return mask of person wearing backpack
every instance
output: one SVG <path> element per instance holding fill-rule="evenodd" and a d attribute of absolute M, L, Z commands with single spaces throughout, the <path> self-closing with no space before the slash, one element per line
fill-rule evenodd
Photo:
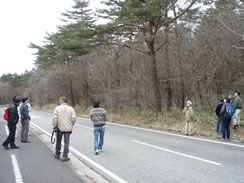
<path fill-rule="evenodd" d="M 221 126 L 222 138 L 225 139 L 230 140 L 230 129 L 231 119 L 234 113 L 234 110 L 231 104 L 230 105 L 230 100 L 227 96 L 224 100 L 224 103 L 221 109 L 220 115 L 222 116 L 222 122 Z"/>
<path fill-rule="evenodd" d="M 193 127 L 192 123 L 193 119 L 193 109 L 191 105 L 192 105 L 192 102 L 191 101 L 187 101 L 187 104 L 183 111 L 183 113 L 185 116 L 185 135 L 192 135 L 193 133 Z"/>
<path fill-rule="evenodd" d="M 21 99 L 22 98 L 14 96 L 16 97 L 13 97 L 13 104 L 11 104 L 8 110 L 8 112 L 7 117 L 8 115 L 7 123 L 8 121 L 9 134 L 7 138 L 3 143 L 2 146 L 6 149 L 8 150 L 9 148 L 9 143 L 11 149 L 19 149 L 19 147 L 17 145 L 16 147 L 15 140 L 16 126 L 19 120 L 19 117 L 17 108 L 20 104 L 21 103 Z"/>

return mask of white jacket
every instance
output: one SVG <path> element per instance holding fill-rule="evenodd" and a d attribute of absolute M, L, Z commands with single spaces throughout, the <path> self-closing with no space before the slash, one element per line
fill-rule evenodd
<path fill-rule="evenodd" d="M 58 129 L 62 132 L 71 132 L 76 121 L 76 115 L 74 109 L 66 104 L 67 103 L 65 103 L 58 106 L 56 107 L 53 113 L 53 128 L 58 127 Z"/>

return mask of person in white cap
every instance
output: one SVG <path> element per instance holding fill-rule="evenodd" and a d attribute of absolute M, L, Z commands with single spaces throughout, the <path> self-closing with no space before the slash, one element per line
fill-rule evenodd
<path fill-rule="evenodd" d="M 185 116 L 185 135 L 192 135 L 193 133 L 193 127 L 192 123 L 193 119 L 193 109 L 191 105 L 192 105 L 192 102 L 191 101 L 187 101 L 187 104 L 183 111 L 183 112 Z"/>

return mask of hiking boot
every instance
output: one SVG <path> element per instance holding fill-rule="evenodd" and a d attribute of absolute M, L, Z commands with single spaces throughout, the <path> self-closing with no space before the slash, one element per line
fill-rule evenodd
<path fill-rule="evenodd" d="M 6 150 L 10 150 L 9 149 L 8 145 L 2 145 Z"/>
<path fill-rule="evenodd" d="M 99 154 L 99 150 L 98 149 L 95 151 L 95 155 L 98 155 Z"/>
<path fill-rule="evenodd" d="M 63 157 L 62 161 L 65 162 L 70 160 L 71 159 L 67 157 Z"/>
<path fill-rule="evenodd" d="M 60 155 L 55 154 L 57 155 L 53 156 L 57 159 L 60 159 Z"/>

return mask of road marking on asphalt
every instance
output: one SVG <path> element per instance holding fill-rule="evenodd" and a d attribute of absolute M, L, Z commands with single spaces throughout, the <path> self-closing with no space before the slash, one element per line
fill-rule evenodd
<path fill-rule="evenodd" d="M 85 160 L 100 170 L 114 179 L 120 183 L 126 183 L 128 182 L 124 180 L 110 171 L 105 168 L 89 158 L 74 148 L 70 146 L 69 149 L 79 156 L 83 159 Z M 51 134 L 45 130 L 38 126 L 32 122 L 30 122 L 30 124 L 44 133 L 50 137 L 51 137 Z"/>
<path fill-rule="evenodd" d="M 106 122 L 111 125 L 124 127 L 129 128 L 145 131 L 156 133 L 158 133 L 172 136 L 185 138 L 201 141 L 209 142 L 219 144 L 238 147 L 244 148 L 244 145 L 235 144 L 231 143 L 216 141 L 212 140 L 199 138 L 195 137 L 182 135 L 176 134 L 165 132 L 159 131 L 143 128 L 136 127 L 127 125 L 119 124 L 112 123 L 110 122 Z"/>
<path fill-rule="evenodd" d="M 89 129 L 89 130 L 93 130 L 93 128 L 85 126 L 86 125 L 76 124 L 74 125 L 78 126 Z"/>
<path fill-rule="evenodd" d="M 157 146 L 142 142 L 135 140 L 133 140 L 133 142 L 143 145 L 157 149 L 171 153 L 175 154 L 189 158 L 193 159 L 207 163 L 219 166 L 223 165 L 222 164 L 212 161 L 204 159 L 189 155 L 181 153 L 174 151 L 164 148 L 159 147 Z"/>
<path fill-rule="evenodd" d="M 5 125 L 6 134 L 9 135 L 9 129 L 7 125 Z"/>
<path fill-rule="evenodd" d="M 190 139 L 201 141 L 213 143 L 218 144 L 224 145 L 237 147 L 244 148 L 244 145 L 235 144 L 227 142 L 224 142 L 212 140 L 200 138 L 189 136 L 188 136 L 177 134 L 165 132 L 149 129 L 143 128 L 122 124 L 115 123 L 109 122 L 107 122 L 107 124 L 115 126 L 119 126 L 121 127 L 134 129 L 150 132 L 162 134 L 167 135 L 178 137 Z M 91 120 L 87 118 L 84 118 L 78 117 L 78 119 L 89 121 Z M 38 111 L 36 112 L 41 112 L 45 114 L 45 113 L 49 113 L 48 112 Z"/>
<path fill-rule="evenodd" d="M 24 181 L 23 181 L 21 173 L 19 167 L 17 160 L 15 155 L 11 155 L 11 158 L 13 166 L 15 177 L 16 183 L 24 183 Z"/>

